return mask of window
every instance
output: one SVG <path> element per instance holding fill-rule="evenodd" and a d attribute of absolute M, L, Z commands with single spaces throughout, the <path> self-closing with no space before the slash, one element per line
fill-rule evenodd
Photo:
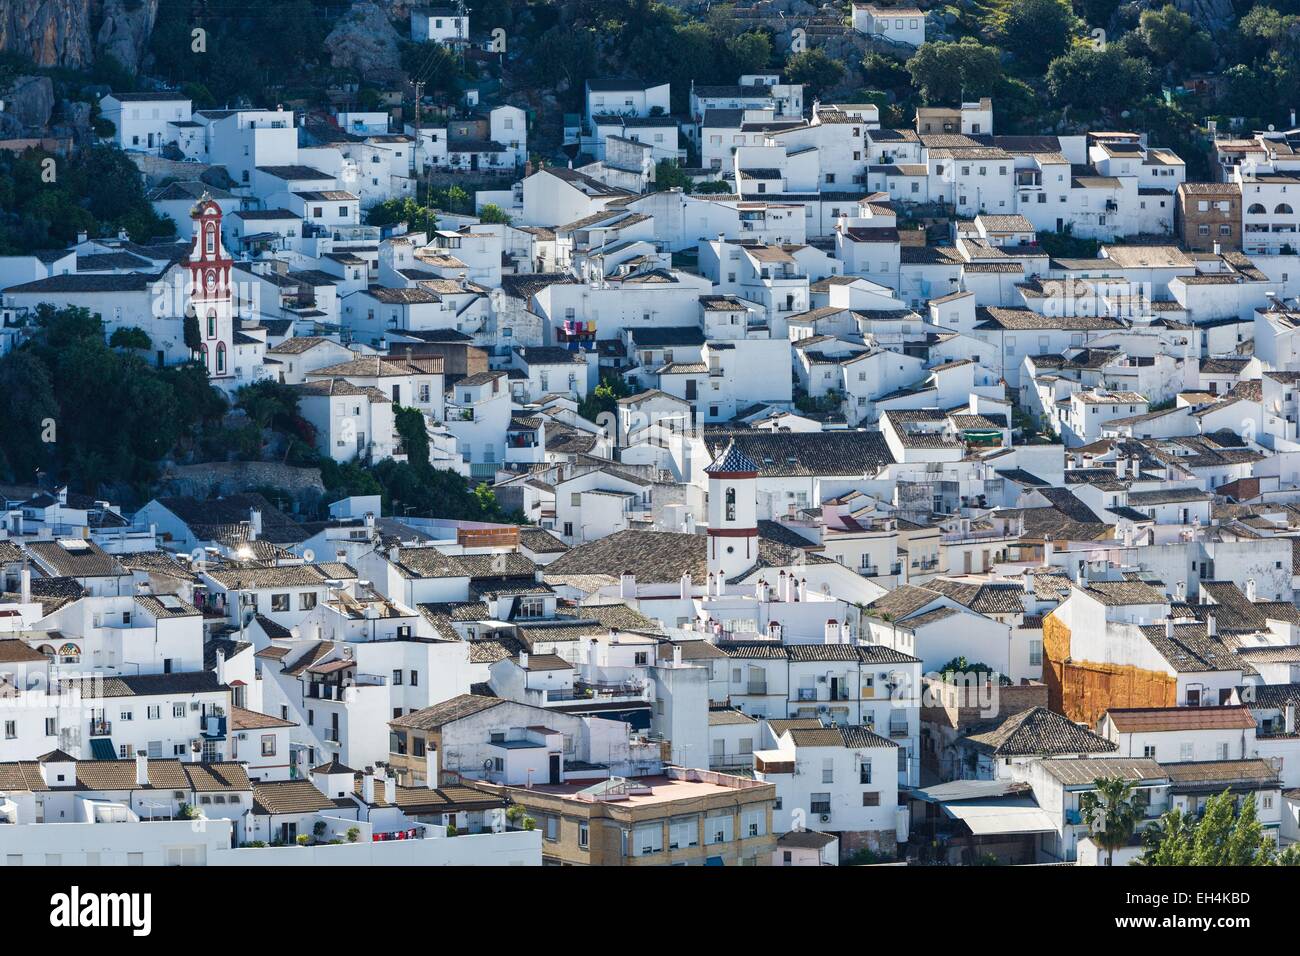
<path fill-rule="evenodd" d="M 158 720 L 161 716 L 161 707 L 158 705 L 149 705 L 146 709 L 146 715 L 148 720 Z"/>
<path fill-rule="evenodd" d="M 263 757 L 276 756 L 276 739 L 274 734 L 265 734 L 261 736 L 261 753 Z"/>
<path fill-rule="evenodd" d="M 636 827 L 632 833 L 632 856 L 645 856 L 663 852 L 663 829 L 660 823 Z"/>
<path fill-rule="evenodd" d="M 880 793 L 875 791 L 864 791 L 862 795 L 862 806 L 867 807 L 878 807 L 880 804 Z"/>
<path fill-rule="evenodd" d="M 45 727 L 45 736 L 55 736 L 57 732 L 56 722 L 56 718 L 46 718 L 44 723 Z"/>
<path fill-rule="evenodd" d="M 275 593 L 271 595 L 271 612 L 290 612 L 290 594 L 286 592 L 284 593 Z"/>
<path fill-rule="evenodd" d="M 17 730 L 16 721 L 4 721 L 4 734 L 6 739 L 12 740 L 17 738 Z"/>
<path fill-rule="evenodd" d="M 672 820 L 670 826 L 670 849 L 679 849 L 699 846 L 699 834 L 698 819 L 694 817 Z"/>
<path fill-rule="evenodd" d="M 732 814 L 726 813 L 709 816 L 706 820 L 705 829 L 705 839 L 706 845 L 711 845 L 733 841 L 734 823 Z"/>
<path fill-rule="evenodd" d="M 1040 640 L 1031 640 L 1029 643 L 1029 662 L 1031 666 L 1041 666 L 1042 662 L 1043 642 Z"/>
<path fill-rule="evenodd" d="M 742 815 L 742 838 L 750 838 L 764 835 L 766 831 L 766 810 L 762 808 L 746 809 Z"/>
<path fill-rule="evenodd" d="M 814 814 L 829 814 L 831 810 L 831 796 L 829 792 L 813 792 L 810 796 L 810 811 Z"/>
<path fill-rule="evenodd" d="M 1156 750 L 1155 745 L 1144 745 L 1143 750 L 1143 757 L 1149 759 L 1154 759 Z"/>
<path fill-rule="evenodd" d="M 579 848 L 585 850 L 589 849 L 589 824 L 586 820 L 578 822 L 578 842 Z"/>
<path fill-rule="evenodd" d="M 400 669 L 394 669 L 392 672 L 392 685 L 399 686 L 403 684 L 403 671 Z"/>
<path fill-rule="evenodd" d="M 822 783 L 827 784 L 834 783 L 834 758 L 824 758 L 822 770 Z"/>
<path fill-rule="evenodd" d="M 864 760 L 860 765 L 860 783 L 869 785 L 872 781 L 872 767 L 869 760 Z"/>
<path fill-rule="evenodd" d="M 735 488 L 728 487 L 725 493 L 725 521 L 736 521 L 736 492 Z"/>

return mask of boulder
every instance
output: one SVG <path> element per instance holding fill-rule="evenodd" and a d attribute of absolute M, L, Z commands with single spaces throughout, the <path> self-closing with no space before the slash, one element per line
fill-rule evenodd
<path fill-rule="evenodd" d="M 18 76 L 9 89 L 3 94 L 5 115 L 9 116 L 17 125 L 30 134 L 40 134 L 45 131 L 54 107 L 53 85 L 50 78 L 42 76 Z"/>
<path fill-rule="evenodd" d="M 332 66 L 339 69 L 351 69 L 363 75 L 378 72 L 390 72 L 400 69 L 399 36 L 383 9 L 374 3 L 362 2 L 354 4 L 340 20 L 324 41 L 324 48 L 330 56 Z"/>
<path fill-rule="evenodd" d="M 110 56 L 132 74 L 138 73 L 156 20 L 160 0 L 104 0 L 102 22 L 96 38 L 96 56 Z"/>

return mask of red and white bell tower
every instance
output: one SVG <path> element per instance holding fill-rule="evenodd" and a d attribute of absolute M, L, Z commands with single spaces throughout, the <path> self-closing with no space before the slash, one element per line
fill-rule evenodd
<path fill-rule="evenodd" d="M 187 264 L 189 272 L 189 303 L 198 322 L 201 344 L 198 357 L 207 369 L 210 378 L 223 379 L 233 377 L 233 357 L 232 259 L 225 251 L 221 233 L 222 209 L 205 191 L 191 210 L 193 225 L 193 241 Z"/>

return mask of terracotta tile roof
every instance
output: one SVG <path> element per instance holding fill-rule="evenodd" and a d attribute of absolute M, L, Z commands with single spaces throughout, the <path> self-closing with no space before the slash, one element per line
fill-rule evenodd
<path fill-rule="evenodd" d="M 1217 706 L 1209 707 L 1125 708 L 1111 708 L 1105 714 L 1120 733 L 1136 733 L 1222 729 L 1248 729 L 1256 726 L 1256 721 L 1248 708 L 1243 706 Z"/>

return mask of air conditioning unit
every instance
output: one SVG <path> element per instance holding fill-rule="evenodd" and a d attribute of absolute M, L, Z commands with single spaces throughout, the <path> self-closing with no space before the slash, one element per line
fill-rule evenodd
<path fill-rule="evenodd" d="M 195 712 L 200 710 L 201 706 L 200 702 L 196 701 L 191 701 L 189 707 L 190 711 Z"/>

